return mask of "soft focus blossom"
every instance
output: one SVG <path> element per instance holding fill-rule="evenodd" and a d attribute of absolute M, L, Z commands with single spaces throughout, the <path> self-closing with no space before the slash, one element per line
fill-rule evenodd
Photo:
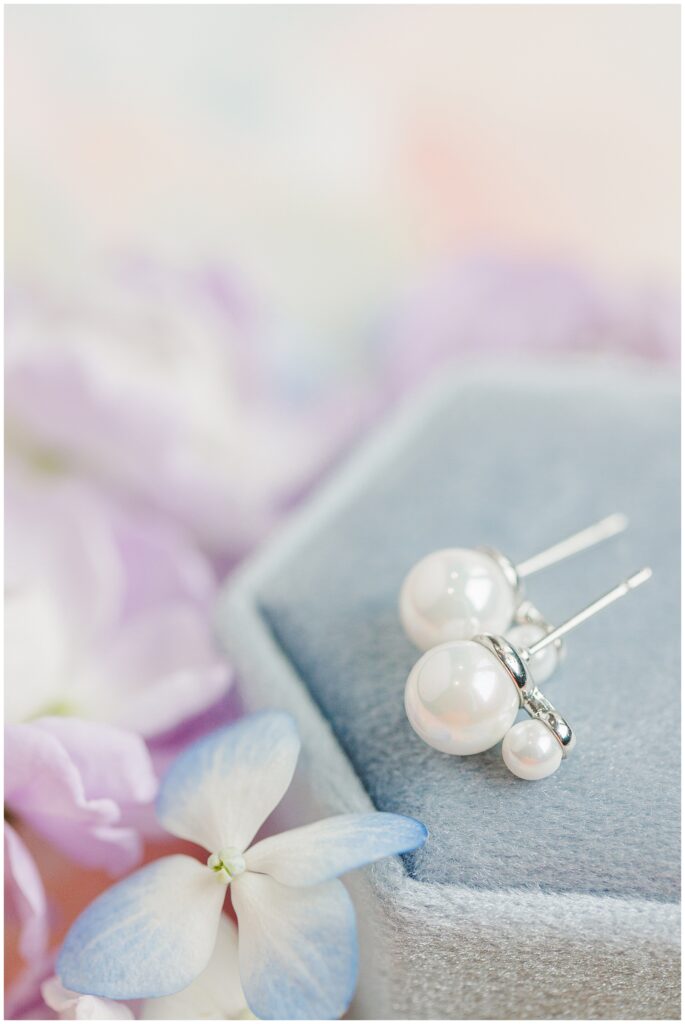
<path fill-rule="evenodd" d="M 216 651 L 207 618 L 216 587 L 212 568 L 180 529 L 156 513 L 129 509 L 84 483 L 59 476 L 37 474 L 12 464 L 6 486 L 5 708 L 8 725 L 6 735 L 5 803 L 7 808 L 5 876 L 9 908 L 18 925 L 18 952 L 26 962 L 45 953 L 49 945 L 48 900 L 39 872 L 41 843 L 55 848 L 80 865 L 120 874 L 139 861 L 156 783 L 151 757 L 141 736 L 154 738 L 178 727 L 216 703 L 231 682 L 227 666 Z M 28 848 L 21 835 L 25 829 L 41 841 Z"/>
<path fill-rule="evenodd" d="M 41 993 L 41 984 L 54 974 L 54 956 L 50 953 L 33 959 L 25 964 L 19 975 L 11 979 L 7 977 L 4 1004 L 5 1020 L 31 1020 L 54 1019 L 56 1014 L 46 1005 Z"/>
<path fill-rule="evenodd" d="M 216 732 L 190 746 L 172 765 L 162 784 L 157 804 L 160 821 L 169 832 L 211 851 L 206 864 L 186 856 L 170 856 L 151 863 L 97 898 L 71 927 L 58 958 L 57 973 L 66 989 L 112 999 L 157 998 L 185 989 L 205 969 L 215 949 L 221 910 L 228 885 L 238 919 L 240 978 L 249 1008 L 260 1018 L 336 1018 L 344 1012 L 354 992 L 357 970 L 357 945 L 353 906 L 337 876 L 388 855 L 406 852 L 424 844 L 427 835 L 425 827 L 413 819 L 386 813 L 354 814 L 335 817 L 250 844 L 260 826 L 283 797 L 292 779 L 300 746 L 293 719 L 281 712 L 264 712 Z"/>
<path fill-rule="evenodd" d="M 388 306 L 371 311 L 366 337 L 351 338 L 348 362 L 300 338 L 280 320 L 270 319 L 233 275 L 212 266 L 184 272 L 141 261 L 128 263 L 120 272 L 101 272 L 72 295 L 65 286 L 58 301 L 45 292 L 10 291 L 8 302 L 6 393 L 7 434 L 10 451 L 23 460 L 96 481 L 97 486 L 171 518 L 226 564 L 247 552 L 272 527 L 341 447 L 402 391 L 415 388 L 422 377 L 459 356 L 504 353 L 612 352 L 673 362 L 679 355 L 678 301 L 654 290 L 610 288 L 563 263 L 516 261 L 484 256 L 449 263 Z"/>
<path fill-rule="evenodd" d="M 207 1019 L 226 1020 L 249 1019 L 252 1015 L 247 1007 L 240 982 L 238 962 L 238 932 L 232 921 L 222 914 L 220 918 L 214 951 L 207 966 L 188 987 L 173 995 L 128 1004 L 77 993 L 64 988 L 55 976 L 44 983 L 41 990 L 46 1003 L 62 1019 L 110 1019 L 203 1020 Z"/>
<path fill-rule="evenodd" d="M 10 722 L 26 721 L 40 714 L 66 714 L 110 722 L 149 737 L 162 733 L 214 703 L 225 692 L 229 681 L 228 668 L 215 650 L 207 615 L 215 590 L 213 574 L 203 557 L 174 525 L 157 516 L 125 509 L 81 482 L 14 472 L 8 480 L 6 498 L 7 574 L 5 715 Z"/>
<path fill-rule="evenodd" d="M 128 809 L 151 801 L 158 787 L 149 754 L 143 740 L 130 732 L 110 726 L 68 718 L 41 718 L 30 723 L 10 725 L 5 729 L 5 809 L 10 821 L 29 827 L 36 836 L 61 850 L 66 856 L 87 867 L 102 867 L 114 874 L 130 869 L 140 858 L 143 848 L 138 831 L 124 822 Z M 10 823 L 5 822 L 5 868 L 6 892 L 19 924 L 19 953 L 28 962 L 46 953 L 48 942 L 47 900 L 39 871 L 28 848 Z"/>
<path fill-rule="evenodd" d="M 154 798 L 157 786 L 150 756 L 143 741 L 132 732 L 107 725 L 70 718 L 47 717 L 23 724 L 7 725 L 5 732 L 5 803 L 11 817 L 20 821 L 75 861 L 88 867 L 103 867 L 116 874 L 128 869 L 139 859 L 142 851 L 140 838 L 135 830 L 122 823 L 129 805 L 148 803 Z"/>
<path fill-rule="evenodd" d="M 377 355 L 389 386 L 402 391 L 413 388 L 421 377 L 458 357 L 532 356 L 536 358 L 573 353 L 625 356 L 677 363 L 680 349 L 679 305 L 674 294 L 644 287 L 630 289 L 601 285 L 590 275 L 570 266 L 543 260 L 515 261 L 484 255 L 453 261 L 415 285 L 387 317 Z"/>
<path fill-rule="evenodd" d="M 5 903 L 6 917 L 13 916 L 19 925 L 19 952 L 24 961 L 31 962 L 46 952 L 48 944 L 47 900 L 43 884 L 37 867 L 26 845 L 15 829 L 6 820 L 4 824 L 5 888 Z"/>
<path fill-rule="evenodd" d="M 280 350 L 283 343 L 258 316 L 254 307 L 229 275 L 210 269 L 185 275 L 142 263 L 129 265 L 125 274 L 103 274 L 88 285 L 81 281 L 73 299 L 15 295 L 8 303 L 6 394 L 7 434 L 11 450 L 22 459 L 93 479 L 101 486 L 169 516 L 215 553 L 232 558 L 243 553 L 269 528 L 329 455 L 342 428 L 345 410 L 320 404 L 305 359 L 298 377 Z"/>

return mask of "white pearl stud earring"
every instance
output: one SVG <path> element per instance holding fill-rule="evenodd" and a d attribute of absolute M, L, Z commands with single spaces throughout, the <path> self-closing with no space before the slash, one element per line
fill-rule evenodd
<path fill-rule="evenodd" d="M 485 751 L 504 739 L 502 751 L 505 763 L 514 774 L 524 779 L 541 779 L 553 773 L 572 748 L 575 738 L 569 725 L 537 688 L 528 667 L 534 657 L 582 622 L 648 580 L 652 570 L 645 568 L 530 645 L 520 649 L 504 637 L 485 633 L 468 640 L 457 640 L 444 643 L 423 654 L 410 673 L 405 687 L 405 708 L 410 725 L 425 742 L 439 751 L 455 755 L 468 755 Z M 531 716 L 531 720 L 513 724 L 521 707 Z"/>
<path fill-rule="evenodd" d="M 517 565 L 492 548 L 469 549 L 457 548 L 436 551 L 421 559 L 410 571 L 402 585 L 399 604 L 401 622 L 408 637 L 424 652 L 447 641 L 468 640 L 480 633 L 503 635 L 515 623 L 514 643 L 525 647 L 552 630 L 531 604 L 523 600 L 522 579 L 625 530 L 628 518 L 616 513 Z M 554 669 L 559 653 L 558 643 L 544 651 L 531 666 L 538 683 L 544 681 Z"/>

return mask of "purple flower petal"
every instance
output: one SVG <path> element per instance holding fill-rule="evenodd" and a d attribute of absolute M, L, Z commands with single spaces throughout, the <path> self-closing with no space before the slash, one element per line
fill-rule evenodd
<path fill-rule="evenodd" d="M 215 704 L 232 682 L 228 667 L 217 651 L 209 619 L 216 584 L 208 562 L 181 532 L 152 513 L 135 514 L 80 483 L 67 480 L 41 480 L 14 473 L 10 478 L 7 522 L 10 558 L 7 631 L 8 663 L 6 710 L 9 720 L 22 721 L 55 711 L 111 722 L 150 735 L 166 732 Z"/>
<path fill-rule="evenodd" d="M 33 961 L 46 953 L 48 939 L 47 906 L 44 888 L 35 862 L 24 843 L 15 830 L 5 822 L 5 870 L 6 898 L 20 922 L 19 952 L 25 961 Z"/>
<path fill-rule="evenodd" d="M 97 723 L 61 724 L 46 720 L 38 723 L 11 725 L 5 729 L 5 799 L 9 810 L 74 860 L 90 867 L 103 867 L 114 873 L 122 872 L 137 862 L 141 854 L 141 842 L 136 830 L 121 825 L 122 805 L 116 797 L 126 796 L 126 802 L 138 802 L 151 796 L 154 786 L 151 762 L 140 737 Z"/>
<path fill-rule="evenodd" d="M 153 736 L 167 731 L 213 704 L 225 693 L 231 679 L 227 664 L 218 656 L 206 619 L 188 604 L 167 604 L 143 613 L 118 631 L 110 644 L 104 647 L 103 656 L 107 665 L 107 677 L 111 682 L 104 700 L 108 708 L 107 717 L 128 728 L 135 729 L 145 736 Z"/>
<path fill-rule="evenodd" d="M 134 733 L 109 725 L 67 717 L 47 717 L 33 721 L 30 726 L 44 731 L 59 740 L 80 774 L 85 793 L 89 798 L 108 797 L 120 805 L 149 803 L 155 798 L 158 785 L 149 753 L 144 742 Z"/>

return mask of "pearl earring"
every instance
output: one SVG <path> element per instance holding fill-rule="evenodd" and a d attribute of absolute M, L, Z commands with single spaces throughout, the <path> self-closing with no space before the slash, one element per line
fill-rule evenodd
<path fill-rule="evenodd" d="M 406 634 L 424 652 L 447 641 L 468 640 L 480 633 L 503 635 L 516 623 L 510 637 L 517 646 L 526 646 L 542 638 L 552 628 L 529 602 L 523 600 L 522 579 L 625 530 L 628 522 L 624 515 L 616 513 L 515 566 L 506 556 L 491 548 L 469 549 L 457 548 L 440 550 L 427 555 L 413 567 L 403 582 L 399 602 L 400 618 Z M 557 642 L 535 660 L 531 668 L 538 682 L 544 681 L 555 668 L 561 648 Z"/>
<path fill-rule="evenodd" d="M 651 569 L 645 568 L 530 645 L 520 649 L 503 637 L 485 633 L 468 640 L 448 641 L 423 654 L 410 673 L 405 687 L 405 708 L 410 725 L 425 742 L 439 751 L 460 756 L 483 752 L 503 740 L 502 756 L 511 772 L 523 779 L 541 779 L 553 773 L 572 748 L 576 739 L 569 725 L 536 687 L 529 668 L 532 659 L 586 619 L 636 588 L 651 577 Z M 531 720 L 513 724 L 521 707 L 531 716 Z"/>

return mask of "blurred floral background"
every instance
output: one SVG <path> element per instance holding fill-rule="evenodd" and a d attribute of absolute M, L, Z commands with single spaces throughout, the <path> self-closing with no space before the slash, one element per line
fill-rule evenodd
<path fill-rule="evenodd" d="M 577 351 L 604 358 L 677 362 L 679 341 L 679 12 L 676 6 L 248 7 L 12 7 L 6 12 L 6 802 L 7 1016 L 54 1016 L 39 995 L 57 944 L 76 913 L 115 876 L 175 845 L 161 836 L 150 808 L 160 771 L 188 740 L 240 712 L 240 685 L 214 644 L 210 612 L 218 585 L 381 418 L 448 362 L 507 354 L 538 361 Z"/>

